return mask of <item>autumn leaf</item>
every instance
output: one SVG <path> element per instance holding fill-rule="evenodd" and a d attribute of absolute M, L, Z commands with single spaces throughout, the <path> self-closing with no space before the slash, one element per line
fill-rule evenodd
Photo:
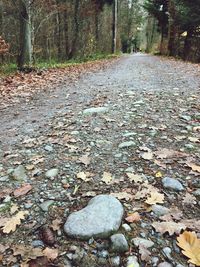
<path fill-rule="evenodd" d="M 133 182 L 138 183 L 143 182 L 143 179 L 141 175 L 139 175 L 131 173 L 126 173 L 126 174 L 132 183 Z"/>
<path fill-rule="evenodd" d="M 111 195 L 119 199 L 119 200 L 123 200 L 124 199 L 128 201 L 129 200 L 133 198 L 134 197 L 130 194 L 126 192 L 121 192 L 117 193 L 113 193 L 109 194 Z"/>
<path fill-rule="evenodd" d="M 177 157 L 183 157 L 187 156 L 187 154 L 179 151 L 175 151 L 170 149 L 164 148 L 162 149 L 161 149 L 153 153 L 158 157 L 156 158 L 163 159 Z"/>
<path fill-rule="evenodd" d="M 189 167 L 194 171 L 196 171 L 200 173 L 200 166 L 197 165 L 193 163 L 189 162 L 186 163 L 188 166 Z"/>
<path fill-rule="evenodd" d="M 47 247 L 47 249 L 46 247 L 43 251 L 43 255 L 45 256 L 50 260 L 55 260 L 58 256 L 58 249 L 52 249 Z"/>
<path fill-rule="evenodd" d="M 152 160 L 153 158 L 153 153 L 151 152 L 146 152 L 142 154 L 141 157 L 146 160 Z"/>
<path fill-rule="evenodd" d="M 57 219 L 53 220 L 51 225 L 50 226 L 54 231 L 58 231 L 59 230 L 62 223 L 62 220 L 60 219 Z"/>
<path fill-rule="evenodd" d="M 182 252 L 185 256 L 189 258 L 189 262 L 198 266 L 200 266 L 200 239 L 198 239 L 195 232 L 190 232 L 186 231 L 178 237 L 177 238 L 177 245 L 181 248 L 183 249 Z"/>
<path fill-rule="evenodd" d="M 183 223 L 169 222 L 155 222 L 151 225 L 155 228 L 155 230 L 158 232 L 162 234 L 166 233 L 167 232 L 168 232 L 170 236 L 174 234 L 180 234 L 181 231 L 186 229 L 186 227 Z"/>
<path fill-rule="evenodd" d="M 24 184 L 22 187 L 18 188 L 15 190 L 14 189 L 14 193 L 13 193 L 15 197 L 17 197 L 25 195 L 32 189 L 32 186 L 29 184 Z"/>
<path fill-rule="evenodd" d="M 26 246 L 21 245 L 17 245 L 12 248 L 13 252 L 14 257 L 15 256 L 20 255 L 24 261 L 27 261 L 31 259 L 36 259 L 36 258 L 44 256 L 41 248 L 34 248 Z"/>
<path fill-rule="evenodd" d="M 126 221 L 130 223 L 135 222 L 137 222 L 141 220 L 141 218 L 138 212 L 134 212 L 133 214 L 129 214 L 128 217 L 125 218 Z"/>
<path fill-rule="evenodd" d="M 188 137 L 188 138 L 191 142 L 198 143 L 200 142 L 199 138 L 193 137 Z"/>
<path fill-rule="evenodd" d="M 77 174 L 77 178 L 82 180 L 86 182 L 90 181 L 90 178 L 88 178 L 88 174 L 84 172 L 80 172 Z"/>
<path fill-rule="evenodd" d="M 151 252 L 146 248 L 148 247 L 143 246 L 145 245 L 139 244 L 139 252 L 141 256 L 141 260 L 144 261 L 148 262 L 149 261 L 151 260 Z"/>
<path fill-rule="evenodd" d="M 6 223 L 4 224 L 3 229 L 3 233 L 7 233 L 14 232 L 16 229 L 17 225 L 20 225 L 21 224 L 21 220 L 24 220 L 25 219 L 25 215 L 29 214 L 28 213 L 28 211 L 19 211 L 16 215 L 8 219 Z"/>
<path fill-rule="evenodd" d="M 108 185 L 112 183 L 113 179 L 111 173 L 107 172 L 105 172 L 104 171 L 103 176 L 101 180 L 101 181 L 106 183 Z"/>
<path fill-rule="evenodd" d="M 152 192 L 150 196 L 150 198 L 149 196 L 145 202 L 150 205 L 153 205 L 159 203 L 163 203 L 164 201 L 164 194 L 163 194 L 156 192 Z"/>
<path fill-rule="evenodd" d="M 17 211 L 18 211 L 19 208 L 17 204 L 13 204 L 10 209 L 10 214 L 12 215 Z"/>
<path fill-rule="evenodd" d="M 163 175 L 159 170 L 155 175 L 156 178 L 160 178 L 164 176 Z"/>
<path fill-rule="evenodd" d="M 84 155 L 80 157 L 79 160 L 80 162 L 87 166 L 90 164 L 91 160 L 88 156 L 89 155 Z"/>
<path fill-rule="evenodd" d="M 182 203 L 185 205 L 193 205 L 197 203 L 196 198 L 196 197 L 191 194 L 187 192 L 186 193 L 186 194 L 184 198 L 183 199 Z"/>

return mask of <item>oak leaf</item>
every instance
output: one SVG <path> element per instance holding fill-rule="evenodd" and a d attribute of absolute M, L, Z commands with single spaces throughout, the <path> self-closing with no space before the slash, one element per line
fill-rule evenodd
<path fill-rule="evenodd" d="M 21 256 L 23 261 L 27 261 L 31 259 L 36 259 L 36 258 L 44 256 L 41 248 L 34 248 L 26 246 L 20 245 L 16 245 L 16 246 L 12 248 L 13 252 L 14 257 L 15 256 L 19 255 Z"/>
<path fill-rule="evenodd" d="M 79 158 L 79 160 L 80 162 L 87 166 L 90 164 L 91 160 L 91 158 L 89 158 L 87 154 L 82 156 Z"/>
<path fill-rule="evenodd" d="M 156 192 L 152 192 L 150 198 L 149 196 L 145 202 L 150 205 L 153 205 L 159 203 L 163 203 L 164 201 L 164 194 L 163 194 Z"/>
<path fill-rule="evenodd" d="M 145 245 L 139 244 L 139 252 L 141 256 L 141 260 L 144 261 L 148 262 L 149 261 L 151 260 L 151 252 L 146 248 L 148 247 L 143 246 Z"/>
<path fill-rule="evenodd" d="M 174 234 L 180 234 L 181 231 L 186 229 L 186 227 L 183 223 L 169 222 L 155 222 L 151 225 L 155 228 L 155 230 L 158 232 L 162 234 L 166 233 L 167 232 L 168 232 L 170 236 Z"/>
<path fill-rule="evenodd" d="M 57 219 L 53 220 L 51 225 L 50 226 L 54 231 L 58 231 L 60 229 L 62 222 L 62 220 L 60 219 Z"/>
<path fill-rule="evenodd" d="M 4 224 L 3 229 L 3 233 L 7 233 L 14 232 L 16 229 L 17 225 L 20 225 L 21 224 L 21 220 L 24 220 L 25 219 L 25 215 L 29 214 L 28 213 L 28 211 L 19 211 L 16 215 L 8 219 L 6 223 Z"/>
<path fill-rule="evenodd" d="M 77 172 L 77 178 L 82 180 L 86 182 L 90 181 L 90 177 L 89 179 L 87 173 L 83 172 L 79 172 L 78 174 Z"/>
<path fill-rule="evenodd" d="M 120 192 L 118 193 L 111 193 L 110 195 L 114 196 L 115 197 L 120 200 L 124 199 L 128 201 L 129 200 L 133 198 L 134 197 L 130 194 L 126 192 Z"/>
<path fill-rule="evenodd" d="M 200 173 L 200 166 L 190 162 L 187 162 L 187 164 L 192 170 Z"/>
<path fill-rule="evenodd" d="M 170 149 L 164 148 L 162 149 L 161 149 L 153 153 L 158 157 L 156 158 L 163 159 L 177 157 L 183 157 L 187 156 L 187 154 L 179 151 L 175 151 Z"/>
<path fill-rule="evenodd" d="M 25 195 L 32 189 L 32 186 L 29 184 L 24 184 L 22 187 L 15 189 L 13 194 L 14 194 L 15 197 L 17 197 Z"/>
<path fill-rule="evenodd" d="M 177 238 L 177 245 L 181 248 L 183 249 L 182 252 L 185 256 L 189 258 L 189 262 L 198 266 L 200 266 L 200 239 L 198 239 L 195 232 L 190 232 L 186 231 L 178 237 Z"/>

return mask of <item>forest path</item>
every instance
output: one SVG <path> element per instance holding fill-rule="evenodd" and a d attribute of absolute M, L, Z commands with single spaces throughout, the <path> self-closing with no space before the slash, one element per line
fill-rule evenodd
<path fill-rule="evenodd" d="M 30 94 L 29 85 L 23 87 L 23 96 L 15 93 L 13 106 L 9 104 L 13 97 L 6 99 L 6 106 L 1 107 L 0 126 L 0 222 L 3 227 L 8 220 L 15 231 L 1 236 L 1 250 L 4 266 L 14 266 L 7 263 L 13 261 L 20 263 L 36 256 L 33 248 L 55 244 L 52 248 L 55 255 L 54 266 L 87 267 L 116 266 L 120 267 L 137 266 L 155 266 L 188 267 L 187 261 L 176 244 L 176 239 L 181 230 L 186 228 L 199 234 L 200 194 L 200 87 L 199 65 L 143 54 L 126 55 L 99 68 L 85 72 L 71 81 L 64 75 L 59 83 L 53 83 L 45 90 L 37 91 L 35 87 L 30 89 L 35 93 Z M 69 239 L 64 232 L 63 226 L 69 214 L 86 206 L 90 198 L 101 194 L 111 194 L 120 200 L 124 207 L 125 215 L 120 222 L 127 224 L 118 230 L 126 236 L 120 238 L 121 250 L 128 246 L 130 250 L 126 253 L 110 252 L 110 243 L 106 240 L 98 239 L 80 242 L 76 239 Z M 90 215 L 79 219 L 72 227 L 72 232 L 81 221 L 80 229 L 84 228 L 84 234 L 91 236 L 87 231 L 90 224 L 98 234 L 103 223 L 96 221 L 99 216 L 99 209 L 96 208 L 92 220 L 87 222 Z M 16 226 L 10 210 L 12 206 L 12 212 L 25 211 L 30 214 Z M 99 218 L 109 224 L 110 211 Z M 112 220 L 119 221 L 118 212 L 112 209 Z M 41 257 L 33 261 L 34 266 L 41 266 Z M 139 249 L 136 238 L 142 238 L 143 245 Z M 20 251 L 22 257 L 12 256 L 13 251 Z M 54 228 L 55 241 L 52 237 L 49 227 Z M 60 71 L 54 71 L 53 76 L 60 78 Z M 40 229 L 41 225 L 47 225 L 48 231 Z M 125 219 L 128 215 L 134 213 L 133 218 Z M 39 249 L 39 256 L 44 253 Z M 53 79 L 50 74 L 48 79 Z M 109 203 L 103 203 L 107 207 Z M 100 212 L 104 213 L 104 208 Z M 118 264 L 113 263 L 117 260 Z"/>
<path fill-rule="evenodd" d="M 19 104 L 13 104 L 13 106 L 1 111 L 0 124 L 0 141 L 3 146 L 13 144 L 22 139 L 24 135 L 32 133 L 48 126 L 49 119 L 55 116 L 57 112 L 60 113 L 70 111 L 76 112 L 81 110 L 85 107 L 90 106 L 90 103 L 103 94 L 108 100 L 117 98 L 118 94 L 127 90 L 140 91 L 155 91 L 178 90 L 185 92 L 194 91 L 199 88 L 200 79 L 197 75 L 198 71 L 194 64 L 186 63 L 179 61 L 137 53 L 129 56 L 123 56 L 109 67 L 104 67 L 103 69 L 83 75 L 75 83 L 71 83 L 66 79 L 61 86 L 52 84 L 50 89 L 34 94 L 30 101 L 24 101 L 19 94 L 18 98 Z"/>

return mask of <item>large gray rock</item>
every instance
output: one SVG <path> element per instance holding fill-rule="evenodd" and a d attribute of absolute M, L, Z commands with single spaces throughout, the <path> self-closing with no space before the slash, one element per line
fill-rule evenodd
<path fill-rule="evenodd" d="M 83 112 L 84 115 L 91 115 L 95 113 L 98 113 L 96 114 L 100 113 L 104 113 L 108 111 L 108 108 L 104 107 L 93 107 L 91 108 L 85 109 Z"/>
<path fill-rule="evenodd" d="M 177 180 L 172 178 L 166 177 L 162 179 L 162 183 L 165 188 L 167 188 L 177 191 L 183 191 L 184 189 L 183 185 Z"/>
<path fill-rule="evenodd" d="M 64 226 L 64 230 L 66 234 L 72 237 L 84 240 L 90 239 L 91 237 L 98 238 L 104 238 L 108 237 L 115 231 L 119 229 L 124 211 L 122 204 L 114 197 L 109 195 L 99 195 L 90 200 L 87 206 L 83 209 L 79 211 L 73 213 L 68 217 L 66 222 Z"/>

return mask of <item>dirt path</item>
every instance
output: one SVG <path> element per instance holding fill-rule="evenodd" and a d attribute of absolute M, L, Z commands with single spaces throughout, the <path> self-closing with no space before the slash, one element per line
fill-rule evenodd
<path fill-rule="evenodd" d="M 34 95 L 30 102 L 24 103 L 23 99 L 18 105 L 6 109 L 1 112 L 0 122 L 1 126 L 0 131 L 0 138 L 2 146 L 13 144 L 17 142 L 25 135 L 38 130 L 44 127 L 48 127 L 49 120 L 56 116 L 56 112 L 75 112 L 80 111 L 85 107 L 89 106 L 91 102 L 102 94 L 106 95 L 107 100 L 113 101 L 113 97 L 116 98 L 120 92 L 126 92 L 126 90 L 141 91 L 173 91 L 173 89 L 181 91 L 185 93 L 198 90 L 200 85 L 199 68 L 193 64 L 182 63 L 181 61 L 174 61 L 157 57 L 150 56 L 142 54 L 135 54 L 131 56 L 124 56 L 110 67 L 94 73 L 85 74 L 74 84 L 66 80 L 62 86 L 53 87 L 49 90 Z"/>
<path fill-rule="evenodd" d="M 20 264 L 43 254 L 43 249 L 52 246 L 53 251 L 61 256 L 47 262 L 45 258 L 42 266 L 79 267 L 117 266 L 121 267 L 136 266 L 183 267 L 190 266 L 176 244 L 176 239 L 182 229 L 193 230 L 200 236 L 200 101 L 199 97 L 200 85 L 199 66 L 170 59 L 140 54 L 121 57 L 110 64 L 94 71 L 85 72 L 71 82 L 66 76 L 59 85 L 50 89 L 34 93 L 30 98 L 16 96 L 17 101 L 13 105 L 2 109 L 0 119 L 0 189 L 0 227 L 4 226 L 6 221 L 11 221 L 11 227 L 15 224 L 11 213 L 16 214 L 18 210 L 28 213 L 18 226 L 16 231 L 2 234 L 0 250 L 3 266 L 28 266 Z M 81 242 L 64 235 L 63 226 L 69 214 L 84 207 L 91 198 L 100 194 L 112 194 L 121 201 L 126 211 L 121 224 L 127 223 L 126 218 L 128 214 L 139 213 L 140 218 L 134 219 L 119 230 L 127 239 L 129 250 L 125 253 L 110 250 L 109 241 L 100 239 Z M 54 229 L 55 240 L 51 246 L 40 232 L 40 226 L 44 224 Z M 143 246 L 138 248 L 135 238 L 143 238 Z M 153 242 L 148 249 L 145 245 L 148 240 Z M 32 266 L 41 266 L 35 259 Z M 166 265 L 159 265 L 162 261 Z M 40 249 L 35 251 L 35 247 Z"/>

